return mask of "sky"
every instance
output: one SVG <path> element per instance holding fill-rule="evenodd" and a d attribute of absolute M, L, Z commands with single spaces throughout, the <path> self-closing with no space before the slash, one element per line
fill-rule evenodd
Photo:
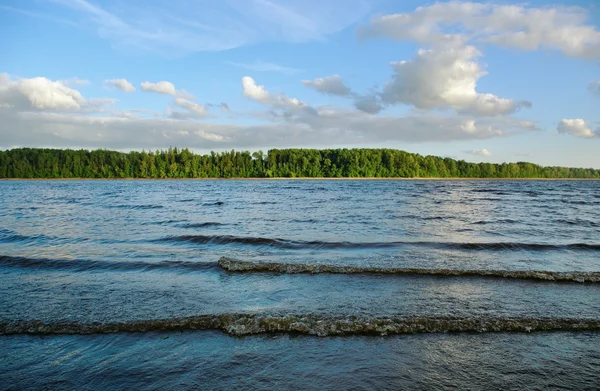
<path fill-rule="evenodd" d="M 349 0 L 0 0 L 0 110 L 0 149 L 30 147 L 135 150 L 187 148 L 200 153 L 235 149 L 252 151 L 276 148 L 391 148 L 428 155 L 494 163 L 526 161 L 544 165 L 600 168 L 600 0 L 513 2 Z"/>

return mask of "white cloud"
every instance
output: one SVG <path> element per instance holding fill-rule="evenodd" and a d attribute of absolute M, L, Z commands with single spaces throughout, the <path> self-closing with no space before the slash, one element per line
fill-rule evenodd
<path fill-rule="evenodd" d="M 419 7 L 412 13 L 385 15 L 373 18 L 369 26 L 362 29 L 358 34 L 363 38 L 385 36 L 396 40 L 415 41 L 422 44 L 438 44 L 443 42 L 462 43 L 475 40 L 523 50 L 536 50 L 543 48 L 558 50 L 568 56 L 586 58 L 600 58 L 600 32 L 592 25 L 585 23 L 589 16 L 587 11 L 578 7 L 550 7 L 538 8 L 521 5 L 504 5 L 485 3 L 451 1 L 444 3 L 436 3 L 430 6 Z"/>
<path fill-rule="evenodd" d="M 465 151 L 465 153 L 472 155 L 486 157 L 490 157 L 492 154 L 486 149 L 473 149 L 475 150 Z"/>
<path fill-rule="evenodd" d="M 174 104 L 185 109 L 194 116 L 200 116 L 200 117 L 208 115 L 208 111 L 206 110 L 205 106 L 188 100 L 180 97 L 174 99 Z"/>
<path fill-rule="evenodd" d="M 93 0 L 52 0 L 50 5 L 44 8 L 47 14 L 42 15 L 24 12 L 15 8 L 11 11 L 70 25 L 75 24 L 93 31 L 102 38 L 110 41 L 116 48 L 129 51 L 156 52 L 169 57 L 197 51 L 218 51 L 263 42 L 294 42 L 325 41 L 328 35 L 338 32 L 356 22 L 370 11 L 371 5 L 366 0 L 307 0 L 303 1 L 287 0 L 268 0 L 242 1 L 230 0 L 203 2 L 176 1 L 168 3 L 162 0 L 101 1 Z M 66 14 L 73 20 L 64 20 Z"/>
<path fill-rule="evenodd" d="M 306 86 L 319 92 L 332 95 L 344 96 L 348 96 L 352 94 L 351 89 L 345 85 L 341 77 L 338 74 L 334 75 L 328 76 L 321 78 L 317 78 L 313 80 L 302 80 L 302 83 Z"/>
<path fill-rule="evenodd" d="M 173 83 L 166 81 L 160 81 L 156 83 L 152 83 L 147 81 L 141 83 L 141 87 L 143 91 L 151 92 L 155 92 L 161 94 L 176 96 L 177 92 Z"/>
<path fill-rule="evenodd" d="M 20 109 L 59 110 L 79 110 L 86 102 L 80 92 L 74 89 L 68 87 L 59 81 L 54 81 L 41 77 L 26 79 L 11 80 L 7 74 L 0 74 L 0 103 L 6 105 L 14 106 Z"/>
<path fill-rule="evenodd" d="M 265 104 L 283 108 L 291 108 L 291 109 L 308 107 L 306 104 L 297 99 L 288 97 L 282 94 L 271 94 L 261 85 L 257 85 L 255 81 L 252 77 L 246 76 L 242 78 L 243 94 L 247 97 L 258 102 Z"/>
<path fill-rule="evenodd" d="M 302 70 L 294 68 L 282 66 L 274 63 L 266 62 L 261 60 L 257 60 L 252 63 L 244 63 L 229 61 L 226 62 L 229 64 L 241 68 L 261 72 L 276 72 L 288 75 L 294 74 L 302 72 Z"/>
<path fill-rule="evenodd" d="M 189 99 L 195 99 L 195 96 L 194 96 L 183 89 L 176 89 L 174 84 L 168 81 L 161 81 L 154 83 L 147 81 L 140 84 L 142 90 L 148 92 L 153 92 L 164 95 L 169 95 L 182 98 Z"/>
<path fill-rule="evenodd" d="M 247 97 L 262 103 L 267 103 L 270 99 L 270 94 L 265 90 L 264 86 L 257 85 L 253 78 L 248 76 L 242 77 L 242 82 L 243 94 Z"/>
<path fill-rule="evenodd" d="M 591 82 L 588 86 L 589 91 L 591 91 L 592 93 L 599 94 L 600 96 L 600 81 L 594 81 L 596 82 Z"/>
<path fill-rule="evenodd" d="M 386 84 L 381 94 L 381 99 L 384 104 L 403 104 L 412 105 L 420 109 L 440 109 L 451 108 L 464 113 L 488 116 L 512 114 L 521 106 L 530 106 L 529 102 L 516 102 L 511 99 L 501 98 L 491 94 L 481 94 L 476 91 L 478 79 L 487 74 L 476 60 L 481 54 L 474 46 L 446 45 L 427 50 L 420 49 L 418 54 L 410 60 L 392 63 L 395 72 L 391 81 Z"/>
<path fill-rule="evenodd" d="M 125 79 L 110 79 L 104 81 L 105 84 L 110 86 L 121 90 L 125 92 L 133 92 L 137 89 L 133 86 L 134 85 Z"/>
<path fill-rule="evenodd" d="M 582 119 L 562 119 L 559 123 L 557 127 L 557 131 L 562 134 L 566 134 L 581 138 L 591 138 L 597 136 L 592 130 L 588 124 Z"/>

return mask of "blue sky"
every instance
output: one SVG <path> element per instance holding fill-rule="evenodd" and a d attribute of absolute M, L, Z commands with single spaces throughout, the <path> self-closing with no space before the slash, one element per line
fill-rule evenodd
<path fill-rule="evenodd" d="M 475 161 L 530 161 L 545 165 L 600 167 L 600 2 L 589 0 L 554 3 L 531 1 L 521 4 L 513 2 L 431 2 L 380 0 L 254 0 L 196 1 L 126 0 L 0 0 L 0 30 L 5 38 L 0 59 L 0 147 L 106 148 L 123 150 L 162 149 L 172 146 L 187 147 L 199 152 L 234 149 L 252 150 L 291 147 L 384 147 Z"/>

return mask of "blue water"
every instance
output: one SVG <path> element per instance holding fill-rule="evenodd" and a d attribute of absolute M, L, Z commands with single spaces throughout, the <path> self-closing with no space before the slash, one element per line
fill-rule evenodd
<path fill-rule="evenodd" d="M 326 317 L 441 317 L 599 320 L 600 316 L 600 284 L 470 276 L 430 276 L 426 275 L 242 273 L 224 271 L 216 262 L 223 256 L 251 262 L 391 268 L 600 272 L 600 181 L 357 181 L 347 180 L 216 181 L 0 181 L 0 323 L 39 321 L 47 325 L 166 320 L 201 315 L 238 314 L 277 316 L 310 314 Z M 287 389 L 291 388 L 342 389 L 507 389 L 593 389 L 598 383 L 600 332 L 468 333 L 325 337 L 272 334 L 237 337 L 209 330 L 83 335 L 27 335 L 25 331 L 0 337 L 0 389 L 93 389 L 124 388 Z"/>

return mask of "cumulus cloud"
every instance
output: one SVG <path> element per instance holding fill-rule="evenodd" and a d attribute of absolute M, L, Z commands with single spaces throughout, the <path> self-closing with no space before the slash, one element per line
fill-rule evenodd
<path fill-rule="evenodd" d="M 205 106 L 180 97 L 176 97 L 174 101 L 175 105 L 187 110 L 187 117 L 191 116 L 192 117 L 202 117 L 208 115 L 208 112 Z"/>
<path fill-rule="evenodd" d="M 334 75 L 328 76 L 321 78 L 317 78 L 313 80 L 303 80 L 302 83 L 306 86 L 319 92 L 332 95 L 344 96 L 348 96 L 352 94 L 351 89 L 345 85 L 341 77 L 338 74 Z"/>
<path fill-rule="evenodd" d="M 5 74 L 0 74 L 0 104 L 21 109 L 54 110 L 78 110 L 87 102 L 80 92 L 65 85 L 59 81 L 53 81 L 43 77 L 38 77 L 27 79 L 22 79 L 12 80 Z"/>
<path fill-rule="evenodd" d="M 465 153 L 472 155 L 484 157 L 490 157 L 492 154 L 486 149 L 475 149 L 473 150 L 465 151 Z"/>
<path fill-rule="evenodd" d="M 176 96 L 177 92 L 173 83 L 166 81 L 160 81 L 156 83 L 146 81 L 141 83 L 141 87 L 143 91 L 151 92 L 155 92 L 161 94 Z"/>
<path fill-rule="evenodd" d="M 246 76 L 242 78 L 242 87 L 244 96 L 261 103 L 279 108 L 296 109 L 304 108 L 306 109 L 310 108 L 305 103 L 295 98 L 291 98 L 283 94 L 273 94 L 269 92 L 261 85 L 257 85 L 255 81 L 252 77 Z"/>
<path fill-rule="evenodd" d="M 415 41 L 422 44 L 447 43 L 465 43 L 471 41 L 480 41 L 523 50 L 536 50 L 542 48 L 558 50 L 568 56 L 584 58 L 600 58 L 600 33 L 595 26 L 585 23 L 589 16 L 587 11 L 578 7 L 549 7 L 539 8 L 522 5 L 504 5 L 485 3 L 451 1 L 417 8 L 411 13 L 384 15 L 373 18 L 368 26 L 359 31 L 359 37 L 364 38 L 382 36 L 405 41 Z"/>
<path fill-rule="evenodd" d="M 183 89 L 176 89 L 174 84 L 168 81 L 161 81 L 154 83 L 146 81 L 140 84 L 142 90 L 148 92 L 154 92 L 163 95 L 169 95 L 182 98 L 189 99 L 195 99 L 194 96 Z"/>
<path fill-rule="evenodd" d="M 557 131 L 562 134 L 566 134 L 581 138 L 590 138 L 598 136 L 593 132 L 589 125 L 582 119 L 562 119 L 559 123 L 557 127 Z"/>
<path fill-rule="evenodd" d="M 532 104 L 525 102 L 516 102 L 511 99 L 502 98 L 488 93 L 484 94 L 476 92 L 477 82 L 486 73 L 476 59 L 482 54 L 474 46 L 446 45 L 427 50 L 421 49 L 416 56 L 409 60 L 392 63 L 394 74 L 391 81 L 386 84 L 381 94 L 381 99 L 384 104 L 403 104 L 412 105 L 420 109 L 438 109 L 451 108 L 464 113 L 489 116 L 510 114 L 522 107 L 528 107 Z"/>
<path fill-rule="evenodd" d="M 133 92 L 137 89 L 133 86 L 134 85 L 125 79 L 109 79 L 104 81 L 105 84 L 112 87 L 119 89 L 125 92 Z"/>

